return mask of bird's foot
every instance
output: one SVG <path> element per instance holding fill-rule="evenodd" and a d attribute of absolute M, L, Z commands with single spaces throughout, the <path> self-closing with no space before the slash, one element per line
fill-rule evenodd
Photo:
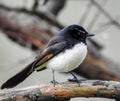
<path fill-rule="evenodd" d="M 53 84 L 54 88 L 56 84 L 59 84 L 59 82 L 58 82 L 54 80 L 50 82 Z"/>
<path fill-rule="evenodd" d="M 85 81 L 87 79 L 80 79 L 76 80 L 76 78 L 71 78 L 73 79 L 68 79 L 69 82 L 78 82 L 78 80 L 81 84 L 81 81 Z"/>
<path fill-rule="evenodd" d="M 80 85 L 81 81 L 85 81 L 87 79 L 77 79 L 79 78 L 75 79 L 77 78 L 71 78 L 73 79 L 68 79 L 69 82 L 77 82 L 79 87 L 80 87 Z"/>

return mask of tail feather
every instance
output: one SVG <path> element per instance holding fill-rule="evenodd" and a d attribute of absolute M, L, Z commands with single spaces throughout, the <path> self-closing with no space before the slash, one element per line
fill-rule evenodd
<path fill-rule="evenodd" d="M 17 74 L 12 77 L 5 82 L 1 87 L 1 89 L 7 88 L 11 88 L 15 86 L 23 81 L 33 72 L 35 71 L 31 69 L 33 69 L 32 66 L 34 62 L 32 63 L 25 68 Z"/>

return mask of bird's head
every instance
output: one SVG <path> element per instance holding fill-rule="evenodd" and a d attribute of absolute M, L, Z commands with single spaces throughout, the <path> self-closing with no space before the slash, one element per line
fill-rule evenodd
<path fill-rule="evenodd" d="M 71 25 L 67 27 L 68 34 L 71 35 L 69 36 L 83 42 L 86 42 L 86 38 L 89 37 L 94 36 L 94 34 L 91 34 L 86 31 L 82 26 L 76 25 Z"/>

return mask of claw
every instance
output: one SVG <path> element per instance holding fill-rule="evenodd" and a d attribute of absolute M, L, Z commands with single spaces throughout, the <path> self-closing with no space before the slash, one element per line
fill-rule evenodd
<path fill-rule="evenodd" d="M 81 80 L 77 80 L 79 79 L 71 72 L 69 73 L 75 78 L 71 79 L 68 79 L 68 81 L 75 82 L 77 82 L 79 87 L 80 87 Z"/>
<path fill-rule="evenodd" d="M 54 79 L 50 82 L 53 84 L 54 88 L 56 84 L 60 84 L 59 83 L 55 81 L 54 70 L 52 70 L 53 78 Z"/>
<path fill-rule="evenodd" d="M 53 84 L 54 88 L 56 84 L 59 84 L 59 82 L 57 82 L 54 80 L 50 82 Z"/>

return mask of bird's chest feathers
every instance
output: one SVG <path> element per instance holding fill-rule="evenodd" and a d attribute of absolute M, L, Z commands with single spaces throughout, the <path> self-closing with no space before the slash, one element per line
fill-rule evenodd
<path fill-rule="evenodd" d="M 85 44 L 81 43 L 77 44 L 73 47 L 74 48 L 68 49 L 64 52 L 59 54 L 50 60 L 48 61 L 47 66 L 47 67 L 57 71 L 63 72 L 67 72 L 72 70 L 76 68 L 82 63 L 86 56 L 87 52 L 87 46 Z"/>

